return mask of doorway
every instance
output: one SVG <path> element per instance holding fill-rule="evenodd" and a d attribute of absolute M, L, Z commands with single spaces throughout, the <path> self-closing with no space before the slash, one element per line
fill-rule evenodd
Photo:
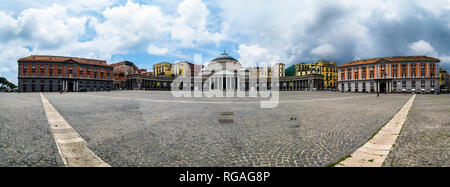
<path fill-rule="evenodd" d="M 380 93 L 386 93 L 386 82 L 381 82 L 379 83 Z"/>
<path fill-rule="evenodd" d="M 73 91 L 74 83 L 72 81 L 68 81 L 68 86 L 67 91 L 69 92 L 73 92 L 74 90 Z"/>
<path fill-rule="evenodd" d="M 222 89 L 225 90 L 227 89 L 227 80 L 226 82 L 227 78 L 225 76 L 223 79 L 223 85 Z"/>

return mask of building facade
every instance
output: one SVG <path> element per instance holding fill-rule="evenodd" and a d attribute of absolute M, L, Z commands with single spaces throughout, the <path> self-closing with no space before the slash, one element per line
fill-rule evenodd
<path fill-rule="evenodd" d="M 189 75 L 192 77 L 195 76 L 196 72 L 197 74 L 205 67 L 202 65 L 196 65 L 192 63 L 185 61 L 179 61 L 181 62 L 176 62 L 172 67 L 172 76 L 179 77 L 177 76 L 182 76 L 187 74 L 187 71 L 189 71 Z"/>
<path fill-rule="evenodd" d="M 114 89 L 118 89 L 124 87 L 125 81 L 126 81 L 126 77 L 130 75 L 137 74 L 139 73 L 139 69 L 138 68 L 134 63 L 127 61 L 122 61 L 124 62 L 120 62 L 112 64 L 110 65 L 113 67 L 114 81 L 113 87 Z"/>
<path fill-rule="evenodd" d="M 324 83 L 323 85 L 324 89 L 336 89 L 338 80 L 337 73 L 337 66 L 336 62 L 332 61 L 321 60 L 315 63 L 297 63 L 292 65 L 287 69 L 286 70 L 286 75 L 289 76 L 298 76 L 317 75 L 315 74 L 322 75 L 324 78 Z"/>
<path fill-rule="evenodd" d="M 168 62 L 161 62 L 163 63 L 154 64 L 153 67 L 153 75 L 156 76 L 172 76 L 172 64 Z"/>
<path fill-rule="evenodd" d="M 337 72 L 338 72 L 337 68 L 337 64 L 335 61 L 331 61 L 321 60 L 316 63 L 317 65 L 320 69 L 320 75 L 321 73 L 324 77 L 324 88 L 327 89 L 336 89 L 338 85 L 338 79 Z"/>
<path fill-rule="evenodd" d="M 274 76 L 278 75 L 278 77 L 284 77 L 286 76 L 285 69 L 285 64 L 281 63 L 276 63 L 271 69 L 272 75 L 270 76 Z"/>
<path fill-rule="evenodd" d="M 107 64 L 106 61 L 71 57 L 49 56 L 29 56 L 18 60 L 18 92 L 45 92 L 68 91 L 104 91 L 113 89 L 113 67 Z"/>
<path fill-rule="evenodd" d="M 397 57 L 391 57 L 377 58 L 354 61 L 338 66 L 338 88 L 340 91 L 351 92 L 375 92 L 379 93 L 396 92 L 439 92 L 439 69 L 438 64 L 441 60 L 425 56 L 399 56 Z"/>
<path fill-rule="evenodd" d="M 316 90 L 323 89 L 323 75 L 292 76 L 290 77 L 285 76 L 284 64 L 278 63 L 271 67 L 243 67 L 239 61 L 224 52 L 221 55 L 209 62 L 207 66 L 201 70 L 199 75 L 195 78 L 179 79 L 172 83 L 173 88 L 179 89 L 204 90 L 239 90 L 243 91 L 254 90 L 269 90 L 273 89 L 280 90 Z"/>

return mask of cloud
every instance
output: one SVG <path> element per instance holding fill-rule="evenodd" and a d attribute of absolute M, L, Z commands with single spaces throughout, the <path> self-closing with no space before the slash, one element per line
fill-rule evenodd
<path fill-rule="evenodd" d="M 286 1 L 279 3 L 272 1 L 248 0 L 245 7 L 238 0 L 226 0 L 219 3 L 221 10 L 220 14 L 224 30 L 228 37 L 238 41 L 244 39 L 241 43 L 251 43 L 263 46 L 273 54 L 279 56 L 282 62 L 289 64 L 306 61 L 318 60 L 315 55 L 324 55 L 323 58 L 336 61 L 341 64 L 352 60 L 356 57 L 365 58 L 406 55 L 410 52 L 409 44 L 421 40 L 433 43 L 434 49 L 441 54 L 450 54 L 450 30 L 448 26 L 449 22 L 449 1 L 434 1 L 429 4 L 422 1 L 384 1 L 380 0 L 366 1 L 358 1 L 344 0 L 340 1 L 324 0 Z"/>
<path fill-rule="evenodd" d="M 181 41 L 181 46 L 188 46 L 195 47 L 195 44 L 217 43 L 225 39 L 225 37 L 223 34 L 216 32 L 211 32 L 207 31 L 208 19 L 210 15 L 209 11 L 204 3 L 200 0 L 185 0 L 180 3 L 177 10 L 178 16 L 172 20 L 171 39 Z"/>
<path fill-rule="evenodd" d="M 161 48 L 154 46 L 156 45 L 151 44 L 147 49 L 147 51 L 149 54 L 156 55 L 164 55 L 168 53 L 169 52 L 168 48 Z"/>
<path fill-rule="evenodd" d="M 17 46 L 13 46 L 8 48 L 1 51 L 0 54 L 0 74 L 4 75 L 9 81 L 15 84 L 17 84 L 17 80 L 18 68 L 17 60 L 25 56 L 29 56 L 31 53 L 28 49 L 21 47 Z"/>
<path fill-rule="evenodd" d="M 420 40 L 418 41 L 413 43 L 409 45 L 409 49 L 410 49 L 412 54 L 417 55 L 432 55 L 436 56 L 436 52 L 434 48 L 427 42 L 422 40 Z"/>
<path fill-rule="evenodd" d="M 327 44 L 323 44 L 311 50 L 311 54 L 322 56 L 324 56 L 333 55 L 336 51 L 332 44 L 326 43 Z"/>
<path fill-rule="evenodd" d="M 409 54 L 410 55 L 414 55 L 423 56 L 421 55 L 429 56 L 437 58 L 441 60 L 441 65 L 445 66 L 443 67 L 448 67 L 450 64 L 450 57 L 449 55 L 439 54 L 431 44 L 425 41 L 421 40 L 419 40 L 419 41 L 411 43 L 409 46 L 410 51 Z"/>
<path fill-rule="evenodd" d="M 274 64 L 279 61 L 279 57 L 277 56 L 272 55 L 267 49 L 263 48 L 258 45 L 252 45 L 248 46 L 244 44 L 240 44 L 242 45 L 239 45 L 239 49 L 237 51 L 240 56 L 239 60 L 244 66 L 253 67 L 259 66 L 262 67 L 270 66 Z"/>

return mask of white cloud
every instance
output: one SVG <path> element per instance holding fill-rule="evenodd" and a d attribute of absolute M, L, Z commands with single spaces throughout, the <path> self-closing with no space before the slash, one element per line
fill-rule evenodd
<path fill-rule="evenodd" d="M 164 55 L 168 53 L 169 52 L 168 48 L 160 48 L 152 44 L 148 46 L 147 51 L 149 54 L 156 55 Z"/>
<path fill-rule="evenodd" d="M 172 20 L 171 39 L 181 41 L 181 46 L 186 46 L 195 47 L 195 44 L 217 43 L 225 39 L 225 37 L 223 34 L 216 32 L 211 32 L 207 30 L 208 20 L 210 13 L 206 6 L 202 0 L 185 0 L 178 5 L 177 13 L 180 15 Z"/>
<path fill-rule="evenodd" d="M 13 46 L 8 48 L 1 51 L 0 54 L 0 74 L 4 75 L 9 81 L 15 84 L 17 84 L 17 80 L 18 66 L 17 60 L 25 56 L 29 56 L 31 53 L 28 49 L 21 47 L 17 46 Z"/>
<path fill-rule="evenodd" d="M 429 43 L 425 41 L 421 40 L 419 40 L 419 41 L 411 43 L 409 46 L 409 51 L 410 49 L 409 55 L 420 55 L 420 56 L 424 55 L 440 59 L 441 61 L 441 65 L 450 65 L 450 56 L 448 55 L 438 53 L 433 46 Z"/>
<path fill-rule="evenodd" d="M 336 51 L 332 44 L 328 43 L 324 44 L 323 44 L 311 50 L 311 54 L 315 55 L 324 56 L 333 55 Z"/>
<path fill-rule="evenodd" d="M 253 67 L 257 67 L 255 66 L 263 67 L 270 66 L 277 62 L 279 62 L 279 57 L 271 54 L 266 48 L 261 47 L 258 45 L 252 45 L 248 46 L 244 44 L 240 44 L 242 45 L 239 45 L 239 49 L 237 51 L 240 56 L 239 62 L 240 61 L 244 66 Z"/>
<path fill-rule="evenodd" d="M 107 7 L 109 7 L 113 5 L 119 1 L 117 0 L 71 0 L 68 2 L 66 7 L 70 8 L 70 9 L 78 12 L 89 11 L 99 11 L 103 10 Z"/>
<path fill-rule="evenodd" d="M 410 51 L 411 49 L 411 54 L 416 55 L 432 55 L 437 56 L 437 54 L 435 50 L 428 42 L 421 40 L 418 41 L 413 43 L 412 42 L 409 46 Z"/>
<path fill-rule="evenodd" d="M 40 49 L 55 49 L 65 45 L 78 42 L 79 37 L 85 33 L 85 24 L 89 18 L 82 16 L 79 17 L 75 16 L 71 16 L 67 13 L 67 9 L 58 5 L 54 5 L 48 8 L 41 9 L 30 8 L 23 11 L 15 18 L 3 12 L 0 12 L 0 18 L 2 19 L 2 23 L 0 23 L 0 35 L 2 38 L 3 42 L 14 42 L 13 45 L 30 46 Z"/>

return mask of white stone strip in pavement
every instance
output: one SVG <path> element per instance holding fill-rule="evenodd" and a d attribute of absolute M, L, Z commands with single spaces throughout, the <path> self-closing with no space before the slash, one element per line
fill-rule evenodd
<path fill-rule="evenodd" d="M 409 100 L 391 120 L 383 127 L 380 130 L 375 136 L 362 146 L 355 151 L 350 157 L 342 161 L 335 166 L 337 167 L 381 167 L 388 155 L 392 149 L 399 135 L 406 120 L 409 111 L 412 105 L 416 95 L 413 95 Z"/>
<path fill-rule="evenodd" d="M 42 93 L 40 93 L 44 109 L 55 141 L 60 155 L 66 167 L 111 167 L 96 155 L 87 147 L 87 143 L 64 119 L 48 100 Z"/>

